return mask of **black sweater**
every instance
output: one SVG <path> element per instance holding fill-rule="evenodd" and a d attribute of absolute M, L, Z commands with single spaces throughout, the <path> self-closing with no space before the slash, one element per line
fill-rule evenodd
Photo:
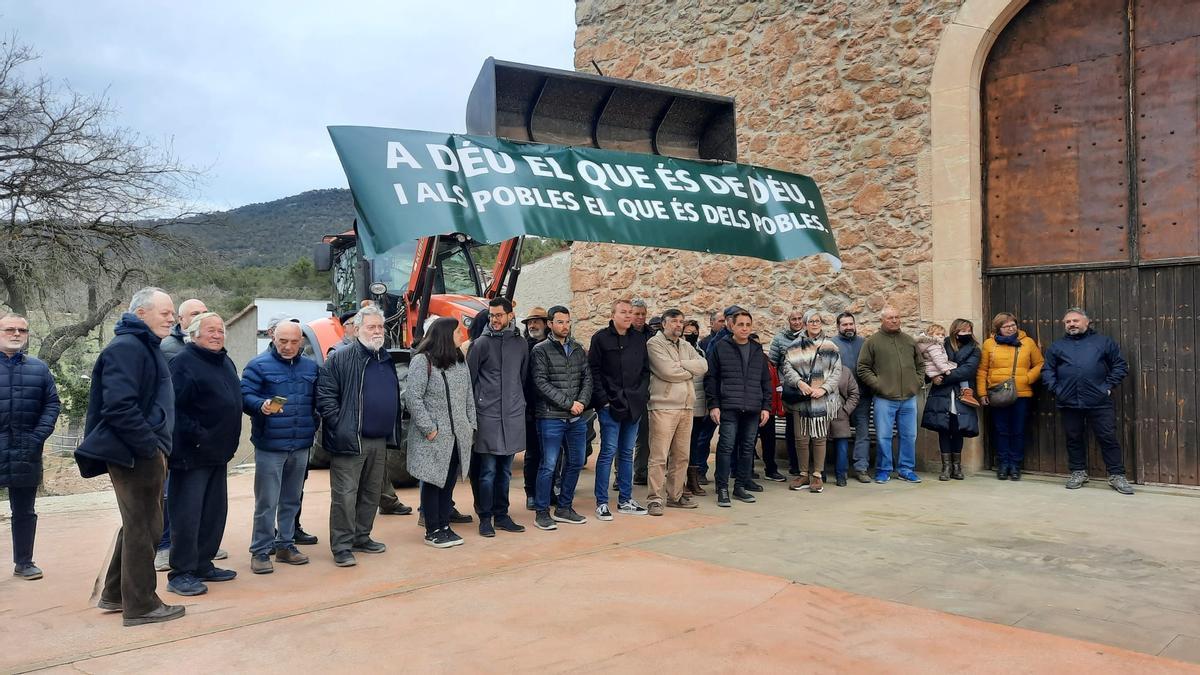
<path fill-rule="evenodd" d="M 224 465 L 232 459 L 238 447 L 241 432 L 242 406 L 240 384 L 236 368 L 224 350 L 213 352 L 193 344 L 189 344 L 168 363 L 175 393 L 175 422 L 173 448 L 167 464 L 171 469 L 184 470 L 201 467 Z"/>

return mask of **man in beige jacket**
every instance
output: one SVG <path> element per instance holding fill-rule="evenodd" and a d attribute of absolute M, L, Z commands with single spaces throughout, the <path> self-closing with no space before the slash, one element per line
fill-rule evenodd
<path fill-rule="evenodd" d="M 662 315 L 663 330 L 648 340 L 647 347 L 651 374 L 650 378 L 648 411 L 650 452 L 648 466 L 648 513 L 653 516 L 663 516 L 664 506 L 678 508 L 696 508 L 696 503 L 682 493 L 689 459 L 693 409 L 695 398 L 694 378 L 706 374 L 708 361 L 682 338 L 685 317 L 679 309 L 670 309 Z"/>

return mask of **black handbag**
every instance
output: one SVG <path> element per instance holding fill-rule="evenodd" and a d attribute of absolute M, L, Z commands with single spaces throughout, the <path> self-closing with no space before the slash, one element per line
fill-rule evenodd
<path fill-rule="evenodd" d="M 988 405 L 991 407 L 1007 407 L 1013 405 L 1018 399 L 1015 378 L 1015 373 L 1019 354 L 1020 344 L 1018 343 L 1014 352 L 1012 373 L 1009 378 L 1000 384 L 991 386 L 987 388 Z"/>

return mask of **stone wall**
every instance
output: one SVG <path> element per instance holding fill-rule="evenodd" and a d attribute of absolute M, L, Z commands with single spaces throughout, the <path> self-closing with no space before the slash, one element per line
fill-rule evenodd
<path fill-rule="evenodd" d="M 578 242 L 573 248 L 570 280 L 578 335 L 585 337 L 606 321 L 611 301 L 622 296 L 644 297 L 653 311 L 676 305 L 693 316 L 733 302 L 753 309 L 768 332 L 779 328 L 789 307 L 817 307 L 834 314 L 843 310 L 875 312 L 889 301 L 902 309 L 912 330 L 932 312 L 929 82 L 940 35 L 959 7 L 960 0 L 889 2 L 877 0 L 728 2 L 685 0 L 576 0 L 576 69 L 593 71 L 593 59 L 604 74 L 737 97 L 739 161 L 811 175 L 821 188 L 844 264 L 839 274 L 818 258 L 779 263 L 721 255 Z M 976 283 L 975 279 L 939 280 L 939 284 Z"/>

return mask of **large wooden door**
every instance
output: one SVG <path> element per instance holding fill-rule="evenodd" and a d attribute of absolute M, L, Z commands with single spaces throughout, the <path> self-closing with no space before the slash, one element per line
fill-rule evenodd
<path fill-rule="evenodd" d="M 1114 394 L 1127 470 L 1140 482 L 1200 485 L 1200 461 L 1197 456 L 1196 301 L 1200 294 L 1200 7 L 1195 0 L 1033 0 L 1000 35 L 986 65 L 982 87 L 984 179 L 985 312 L 1013 311 L 1043 349 L 1062 334 L 1060 320 L 1065 307 L 1086 307 L 1097 330 L 1116 338 L 1130 364 L 1130 375 Z M 1068 469 L 1063 434 L 1051 395 L 1039 390 L 1032 419 L 1026 465 L 1029 470 L 1062 473 Z M 1105 469 L 1094 444 L 1089 453 L 1089 471 L 1102 476 Z"/>

